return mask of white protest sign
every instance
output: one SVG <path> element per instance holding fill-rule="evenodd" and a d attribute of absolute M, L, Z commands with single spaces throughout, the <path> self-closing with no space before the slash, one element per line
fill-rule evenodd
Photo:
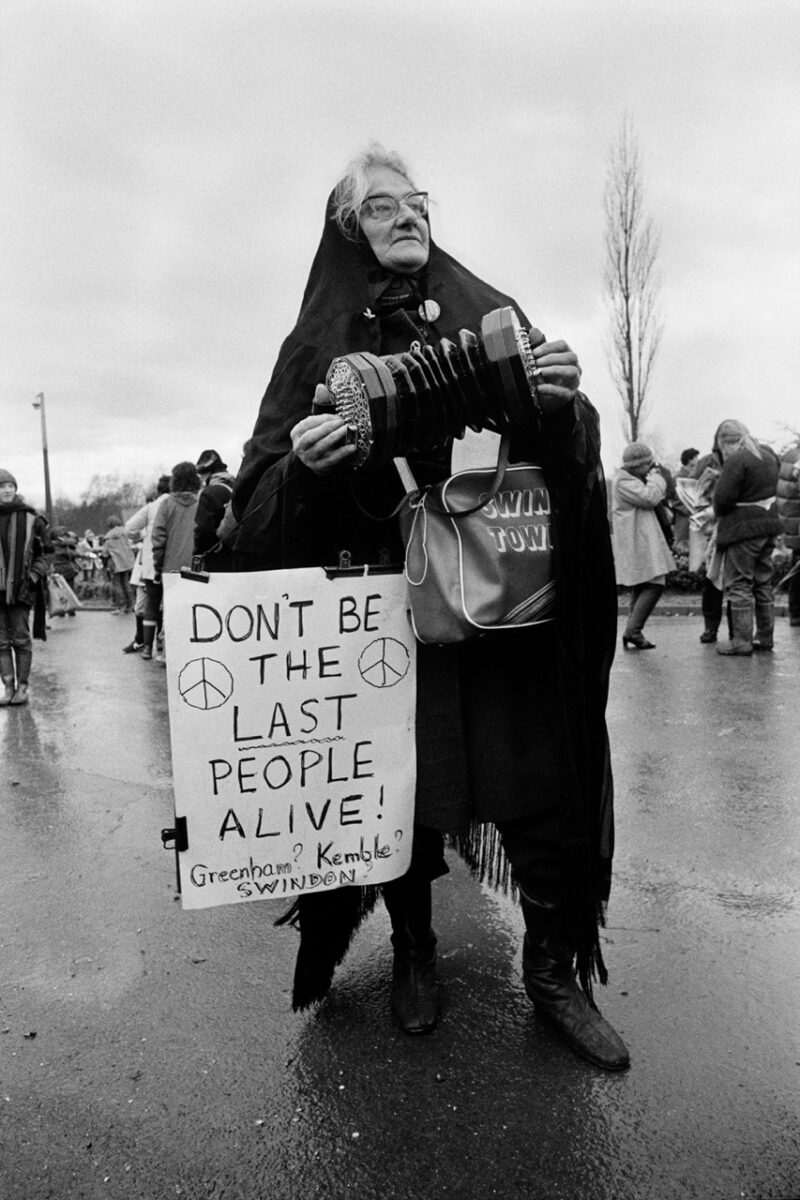
<path fill-rule="evenodd" d="M 183 908 L 192 909 L 266 898 L 285 898 L 342 886 L 384 882 L 403 874 L 410 864 L 416 772 L 415 741 L 416 662 L 403 574 L 327 576 L 322 569 L 210 575 L 208 582 L 165 574 L 164 615 L 176 821 L 185 818 L 187 848 L 178 851 Z"/>

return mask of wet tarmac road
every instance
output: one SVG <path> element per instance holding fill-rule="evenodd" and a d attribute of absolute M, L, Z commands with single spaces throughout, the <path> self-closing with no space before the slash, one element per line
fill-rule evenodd
<path fill-rule="evenodd" d="M 160 849 L 159 833 L 172 817 L 164 671 L 119 652 L 131 633 L 125 618 L 89 612 L 55 623 L 46 646 L 36 646 L 31 706 L 0 713 L 1 786 L 0 1197 L 4 1200 L 212 1198 L 216 1200 L 424 1200 L 441 1197 L 562 1200 L 783 1200 L 800 1195 L 800 888 L 800 787 L 798 783 L 800 632 L 779 619 L 776 654 L 731 661 L 698 644 L 699 619 L 655 617 L 648 626 L 657 650 L 616 657 L 610 714 L 618 797 L 616 876 L 605 939 L 611 981 L 597 999 L 632 1049 L 633 1067 L 621 1076 L 606 1075 L 572 1056 L 533 1017 L 519 978 L 522 921 L 517 908 L 478 887 L 456 860 L 435 894 L 445 1012 L 437 1031 L 422 1040 L 400 1035 L 387 1015 L 388 921 L 381 911 L 365 925 L 318 1014 L 291 1014 L 288 997 L 296 937 L 270 924 L 284 906 L 269 902 L 184 913 L 176 901 L 173 858 Z"/>

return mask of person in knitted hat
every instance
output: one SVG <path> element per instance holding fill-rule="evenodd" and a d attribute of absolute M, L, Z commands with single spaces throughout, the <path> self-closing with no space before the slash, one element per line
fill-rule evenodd
<path fill-rule="evenodd" d="M 203 485 L 199 495 L 195 515 L 194 538 L 194 554 L 203 557 L 205 568 L 212 572 L 233 570 L 232 551 L 222 540 L 217 533 L 232 495 L 234 478 L 228 471 L 227 466 L 215 449 L 202 451 L 195 465 Z"/>
<path fill-rule="evenodd" d="M 227 471 L 227 465 L 215 449 L 208 449 L 201 452 L 195 465 L 198 473 L 203 481 L 206 482 L 204 476 L 210 476 L 219 472 L 223 472 Z"/>
<path fill-rule="evenodd" d="M 4 688 L 0 706 L 23 705 L 28 702 L 28 689 L 33 656 L 30 626 L 30 613 L 34 610 L 33 636 L 45 641 L 45 615 L 46 611 L 45 580 L 47 573 L 46 546 L 46 521 L 18 495 L 17 480 L 8 470 L 0 469 L 0 674 Z"/>
<path fill-rule="evenodd" d="M 654 609 L 664 589 L 667 573 L 675 569 L 675 561 L 655 511 L 667 495 L 667 480 L 656 463 L 652 449 L 642 441 L 628 444 L 623 453 L 622 466 L 612 483 L 612 534 L 617 580 L 618 584 L 631 588 L 629 616 L 621 641 L 625 649 L 646 650 L 656 646 L 643 635 L 644 625 Z"/>

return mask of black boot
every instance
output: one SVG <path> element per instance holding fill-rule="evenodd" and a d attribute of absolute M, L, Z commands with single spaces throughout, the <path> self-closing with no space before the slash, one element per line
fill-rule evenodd
<path fill-rule="evenodd" d="M 436 953 L 436 938 L 431 925 L 431 884 L 427 881 L 413 881 L 404 877 L 383 886 L 384 900 L 392 921 L 394 956 L 391 1000 L 392 1008 L 404 1031 L 409 1034 L 423 1034 L 432 1031 L 438 1019 L 438 994 L 435 975 Z"/>
<path fill-rule="evenodd" d="M 704 620 L 704 630 L 700 637 L 700 642 L 704 644 L 716 643 L 719 628 L 723 613 L 723 593 L 713 586 L 709 581 L 705 579 L 701 597 L 701 609 Z"/>
<path fill-rule="evenodd" d="M 140 647 L 140 654 L 143 659 L 147 660 L 151 660 L 153 656 L 153 647 L 156 634 L 156 627 L 154 622 L 145 622 L 143 625 L 142 643 Z"/>
<path fill-rule="evenodd" d="M 523 894 L 521 903 L 527 929 L 523 949 L 523 978 L 526 991 L 538 1014 L 554 1027 L 574 1051 L 595 1065 L 608 1070 L 621 1070 L 630 1066 L 630 1056 L 626 1046 L 611 1025 L 603 1017 L 578 984 L 573 967 L 573 954 L 563 938 L 561 914 L 558 903 L 539 900 Z"/>

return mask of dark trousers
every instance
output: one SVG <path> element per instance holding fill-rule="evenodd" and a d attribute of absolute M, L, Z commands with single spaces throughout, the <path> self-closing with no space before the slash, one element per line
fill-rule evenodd
<path fill-rule="evenodd" d="M 0 600 L 0 652 L 7 652 L 11 650 L 31 650 L 32 644 L 29 624 L 30 612 L 30 606 L 22 604 L 8 604 Z"/>
<path fill-rule="evenodd" d="M 775 543 L 771 537 L 758 537 L 731 544 L 725 548 L 725 565 L 724 572 L 725 596 L 733 608 L 747 607 L 753 604 L 771 606 L 773 602 L 772 578 L 773 574 L 772 555 Z"/>
<path fill-rule="evenodd" d="M 113 572 L 112 584 L 114 592 L 115 600 L 119 608 L 129 611 L 133 610 L 134 600 L 134 596 L 130 584 L 130 570 Z"/>
<path fill-rule="evenodd" d="M 708 626 L 718 629 L 722 618 L 723 606 L 723 593 L 707 579 L 703 583 L 701 598 L 701 606 L 702 614 Z"/>
<path fill-rule="evenodd" d="M 144 582 L 145 598 L 143 617 L 145 624 L 156 626 L 160 625 L 163 594 L 163 585 L 147 578 Z"/>

